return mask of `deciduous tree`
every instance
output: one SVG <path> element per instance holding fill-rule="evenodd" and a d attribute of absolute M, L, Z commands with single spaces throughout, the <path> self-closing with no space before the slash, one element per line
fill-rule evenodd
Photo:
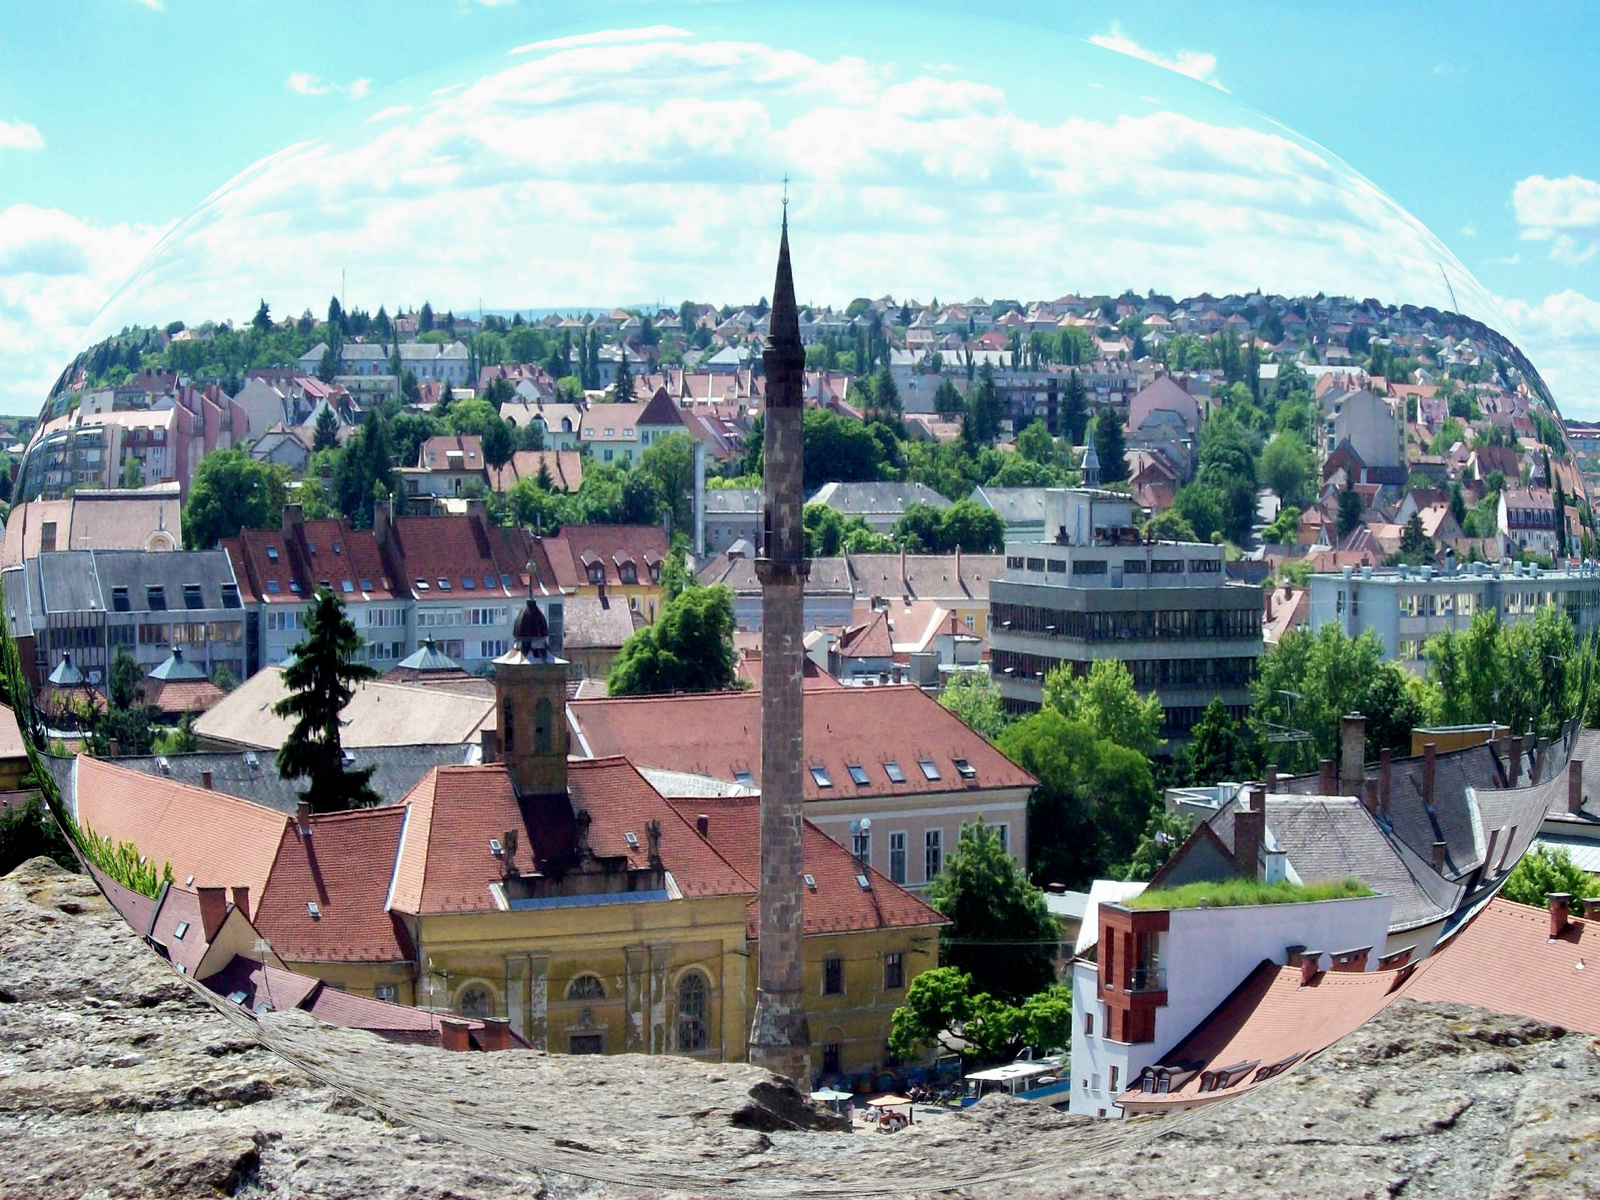
<path fill-rule="evenodd" d="M 635 632 L 621 648 L 608 677 L 608 691 L 612 696 L 714 691 L 732 688 L 735 682 L 734 625 L 732 594 L 724 587 L 691 586 L 667 603 L 658 621 Z"/>
<path fill-rule="evenodd" d="M 196 470 L 187 504 L 183 507 L 182 520 L 185 546 L 190 549 L 213 548 L 221 538 L 237 536 L 241 528 L 266 529 L 279 527 L 286 494 L 283 474 L 277 466 L 254 460 L 242 450 L 218 450 L 204 456 Z"/>

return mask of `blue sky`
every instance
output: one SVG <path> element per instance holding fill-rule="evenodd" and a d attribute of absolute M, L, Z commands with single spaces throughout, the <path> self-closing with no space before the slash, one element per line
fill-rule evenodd
<path fill-rule="evenodd" d="M 1591 61 L 1600 20 L 1583 5 L 1460 6 L 1215 3 L 1202 6 L 929 3 L 826 10 L 812 5 L 720 6 L 397 0 L 375 5 L 225 0 L 54 0 L 49 6 L 9 6 L 0 47 L 0 409 L 30 412 L 107 297 L 166 229 L 251 164 L 313 138 L 371 166 L 383 108 L 414 107 L 443 81 L 465 82 L 503 69 L 507 50 L 584 31 L 664 25 L 688 36 L 804 53 L 832 91 L 814 103 L 806 81 L 769 102 L 745 135 L 778 129 L 787 153 L 807 161 L 796 182 L 796 214 L 815 217 L 814 299 L 848 300 L 860 263 L 909 291 L 938 286 L 991 296 L 1037 280 L 1018 264 L 992 263 L 953 231 L 948 252 L 912 266 L 897 250 L 875 263 L 873 230 L 906 219 L 936 248 L 944 214 L 986 211 L 974 171 L 995 196 L 1021 187 L 1038 138 L 1087 119 L 1093 128 L 1043 155 L 1095 154 L 1094 134 L 1122 114 L 1195 147 L 1195 122 L 1230 131 L 1227 150 L 1250 160 L 1287 152 L 1300 171 L 1298 141 L 1245 143 L 1278 122 L 1352 167 L 1431 231 L 1487 292 L 1573 416 L 1600 414 L 1600 254 L 1600 154 L 1585 124 L 1600 98 Z M 582 227 L 606 192 L 602 166 L 581 180 L 541 178 L 539 209 L 549 219 L 519 275 L 440 270 L 440 287 L 462 308 L 485 286 L 487 305 L 746 297 L 695 290 L 714 287 L 760 292 L 763 271 L 707 273 L 707 250 L 755 251 L 747 208 L 657 161 L 639 179 L 688 201 L 675 221 L 641 207 L 635 240 L 621 245 L 616 220 L 590 225 L 563 261 L 561 221 Z M 944 124 L 913 166 L 966 198 L 940 211 L 906 213 L 905 163 L 874 176 L 887 151 L 849 126 L 825 121 L 854 90 L 884 86 L 884 77 L 851 77 L 849 63 L 893 60 L 900 72 L 875 107 L 852 110 L 877 122 L 933 120 L 912 75 L 963 91 L 965 126 Z M 1175 286 L 1231 264 L 1226 235 L 1193 245 L 1181 223 L 1214 220 L 1216 211 L 1145 197 L 1156 216 L 1120 229 L 1088 224 L 1076 236 L 1153 240 L 1161 253 L 1111 255 L 1146 277 L 1105 278 L 1067 243 L 1055 268 L 1062 286 Z M 302 223 L 236 266 L 281 309 L 325 296 L 348 194 L 320 191 L 306 153 L 280 170 L 280 196 L 327 214 L 312 240 Z M 727 78 L 702 126 L 671 108 L 703 90 L 686 78 L 657 83 L 653 110 L 680 141 L 672 156 L 764 169 L 772 164 L 682 132 L 738 127 L 738 89 L 771 76 Z M 388 228 L 394 258 L 412 242 L 463 239 L 447 188 Z M 171 245 L 164 303 L 239 304 L 193 273 L 173 275 Z M 1169 157 L 1160 163 L 1168 192 L 1227 190 L 1233 167 L 1201 162 L 1186 185 Z M 1282 247 L 1242 243 L 1269 288 L 1307 225 L 1282 227 Z M 210 210 L 213 227 L 266 229 L 265 209 L 222 196 Z M 976 155 L 959 130 L 1009 129 L 1013 158 Z M 359 303 L 421 301 L 352 253 L 382 295 L 352 294 Z M 1416 263 L 1435 253 L 1382 213 L 1362 236 L 1415 243 Z M 1053 40 L 979 22 L 979 13 L 1066 35 Z M 1372 287 L 1414 287 L 1373 256 Z M 502 155 L 476 173 L 516 176 L 527 164 Z M 858 197 L 855 229 L 835 212 L 839 191 Z M 491 123 L 509 111 L 502 97 L 468 111 Z M 950 32 L 969 25 L 983 33 L 953 56 Z M 1117 107 L 1096 112 L 1091 85 L 1117 93 Z M 561 126 L 539 120 L 541 134 L 570 154 Z M 580 69 L 594 73 L 623 50 L 599 50 Z M 1136 61 L 1139 56 L 1224 90 L 1209 89 Z M 1285 200 L 1266 196 L 1255 212 L 1276 221 Z M 1334 246 L 1305 257 L 1333 276 Z M 1176 133 L 1151 117 L 1168 109 L 1185 117 Z M 1129 57 L 1073 48 L 1064 39 L 1089 40 Z M 606 171 L 639 157 L 613 144 Z M 1082 194 L 1063 174 L 1055 198 Z M 302 244 L 308 257 L 272 274 Z M 1329 198 L 1304 198 L 1303 219 Z M 1011 219 L 1048 211 L 1013 205 Z M 182 310 L 179 317 L 249 316 Z"/>

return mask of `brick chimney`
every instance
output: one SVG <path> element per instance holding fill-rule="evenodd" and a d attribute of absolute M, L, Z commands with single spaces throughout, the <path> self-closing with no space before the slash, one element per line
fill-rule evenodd
<path fill-rule="evenodd" d="M 1275 793 L 1278 789 L 1278 783 L 1279 777 L 1277 769 L 1275 765 L 1270 765 L 1266 768 L 1264 784 L 1266 792 L 1269 794 Z"/>
<path fill-rule="evenodd" d="M 1423 797 L 1426 807 L 1431 811 L 1434 805 L 1437 746 L 1435 742 L 1428 742 L 1423 745 Z"/>
<path fill-rule="evenodd" d="M 1241 807 L 1234 815 L 1234 857 L 1238 868 L 1244 877 L 1258 879 L 1261 873 L 1260 857 L 1264 840 L 1266 816 L 1264 807 L 1248 809 Z"/>
<path fill-rule="evenodd" d="M 1567 893 L 1549 893 L 1548 898 L 1550 925 L 1549 937 L 1553 940 L 1561 936 L 1568 928 L 1570 907 L 1572 896 Z"/>
<path fill-rule="evenodd" d="M 1364 777 L 1365 719 L 1360 713 L 1343 716 L 1341 723 L 1341 743 L 1339 787 L 1341 794 L 1359 797 L 1362 793 L 1362 782 Z"/>
<path fill-rule="evenodd" d="M 458 1018 L 447 1016 L 440 1016 L 440 1045 L 442 1049 L 450 1051 L 468 1051 L 470 1047 L 470 1028 L 467 1022 Z"/>
<path fill-rule="evenodd" d="M 1446 866 L 1448 845 L 1445 841 L 1436 841 L 1431 844 L 1431 864 L 1436 871 L 1442 872 Z"/>
<path fill-rule="evenodd" d="M 1337 778 L 1335 762 L 1330 758 L 1325 758 L 1320 762 L 1319 783 L 1319 794 L 1326 796 L 1337 795 Z"/>
<path fill-rule="evenodd" d="M 281 531 L 286 540 L 291 539 L 303 525 L 304 517 L 303 506 L 297 503 L 291 503 L 283 506 Z"/>
<path fill-rule="evenodd" d="M 1523 737 L 1519 735 L 1512 738 L 1510 742 L 1509 777 L 1509 787 L 1516 787 L 1520 785 L 1521 772 L 1523 753 Z"/>
<path fill-rule="evenodd" d="M 1590 920 L 1600 919 L 1600 897 L 1588 897 L 1581 901 L 1583 907 L 1585 919 Z"/>
<path fill-rule="evenodd" d="M 249 888 L 245 886 L 235 885 L 231 890 L 233 904 L 248 920 L 251 916 L 249 901 Z"/>
<path fill-rule="evenodd" d="M 1304 987 L 1310 984 L 1320 972 L 1321 951 L 1304 950 L 1300 962 L 1300 986 Z"/>
<path fill-rule="evenodd" d="M 1389 816 L 1391 799 L 1392 755 L 1391 749 L 1385 748 L 1380 751 L 1379 762 L 1379 809 L 1385 817 Z"/>
<path fill-rule="evenodd" d="M 202 933 L 207 944 L 213 940 L 226 918 L 228 906 L 227 889 L 219 886 L 203 886 L 196 889 L 200 906 Z"/>
<path fill-rule="evenodd" d="M 309 801 L 301 800 L 297 803 L 296 822 L 301 838 L 309 838 L 312 832 L 310 819 L 312 810 Z"/>
<path fill-rule="evenodd" d="M 1583 791 L 1583 777 L 1584 761 L 1574 759 L 1569 762 L 1568 781 L 1567 810 L 1572 814 L 1581 814 L 1584 798 Z"/>
<path fill-rule="evenodd" d="M 476 1034 L 480 1049 L 489 1052 L 503 1051 L 511 1049 L 510 1024 L 509 1019 L 497 1018 L 482 1018 L 483 1028 Z"/>
<path fill-rule="evenodd" d="M 1361 795 L 1367 812 L 1376 817 L 1379 810 L 1379 781 L 1375 780 L 1365 780 Z"/>

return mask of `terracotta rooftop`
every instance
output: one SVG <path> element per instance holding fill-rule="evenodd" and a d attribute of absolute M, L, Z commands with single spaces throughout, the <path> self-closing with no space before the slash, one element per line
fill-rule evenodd
<path fill-rule="evenodd" d="M 286 530 L 241 530 L 238 535 L 221 542 L 232 560 L 243 600 L 298 604 L 308 601 L 322 584 L 346 600 L 385 600 L 398 596 L 371 530 L 353 530 L 345 519 L 289 522 Z"/>
<path fill-rule="evenodd" d="M 520 597 L 526 593 L 531 536 L 521 529 L 488 525 L 478 514 L 395 517 L 391 521 L 392 536 L 386 541 L 380 537 L 380 545 L 402 592 L 423 600 Z"/>
<path fill-rule="evenodd" d="M 1300 966 L 1277 966 L 1269 960 L 1263 962 L 1175 1048 L 1161 1057 L 1159 1065 L 1173 1072 L 1167 1093 L 1142 1091 L 1138 1081 L 1118 1098 L 1118 1103 L 1152 1110 L 1224 1099 L 1248 1090 L 1317 1053 L 1364 1024 L 1394 999 L 1403 976 L 1402 972 L 1322 972 L 1303 985 Z M 1224 1072 L 1219 1088 L 1203 1090 L 1214 1072 Z"/>
<path fill-rule="evenodd" d="M 942 925 L 945 918 L 926 904 L 873 869 L 861 867 L 848 851 L 807 820 L 805 824 L 804 865 L 806 874 L 816 885 L 805 887 L 803 900 L 806 936 L 885 928 Z M 671 802 L 691 828 L 701 814 L 707 817 L 707 841 L 750 882 L 760 879 L 760 801 L 758 796 L 690 798 Z M 747 935 L 754 940 L 759 932 L 759 905 L 752 899 L 747 912 Z M 863 889 L 857 878 L 865 874 L 871 887 Z"/>
<path fill-rule="evenodd" d="M 807 688 L 804 709 L 805 799 L 816 800 L 865 795 L 878 796 L 1001 788 L 1032 788 L 1035 780 L 917 687 Z M 594 756 L 623 755 L 638 766 L 699 774 L 737 783 L 760 779 L 760 693 L 748 691 L 693 695 L 572 701 L 568 712 L 578 744 Z M 865 783 L 856 783 L 849 769 L 853 765 L 864 773 Z M 959 764 L 965 763 L 973 775 L 965 777 Z M 890 767 L 905 781 L 893 782 Z"/>
<path fill-rule="evenodd" d="M 538 480 L 541 464 L 547 468 L 553 490 L 559 491 L 576 492 L 581 485 L 583 470 L 583 455 L 575 450 L 522 450 L 514 452 L 510 461 L 500 468 L 489 468 L 490 487 L 496 492 L 507 492 L 523 478 Z"/>
<path fill-rule="evenodd" d="M 1451 1001 L 1475 1005 L 1505 1014 L 1529 1017 L 1593 1035 L 1600 1035 L 1600 990 L 1591 974 L 1600 968 L 1600 928 L 1581 918 L 1570 919 L 1560 937 L 1550 938 L 1551 920 L 1549 911 L 1495 897 L 1446 947 L 1425 961 L 1403 990 L 1409 998 L 1420 1001 Z M 1585 961 L 1592 952 L 1597 962 Z"/>
<path fill-rule="evenodd" d="M 654 580 L 667 554 L 669 543 L 664 527 L 653 525 L 567 525 L 558 534 L 541 538 L 540 543 L 559 586 L 567 591 L 590 585 L 590 566 L 600 566 L 606 585 L 622 586 L 621 568 L 631 562 L 637 583 L 648 584 Z"/>
<path fill-rule="evenodd" d="M 389 867 L 395 860 L 406 815 L 402 807 L 386 807 L 310 817 L 311 836 L 303 837 L 295 821 L 285 823 L 267 886 L 253 906 L 252 920 L 282 958 L 296 961 L 406 961 L 415 956 L 400 920 L 383 909 L 389 886 Z M 312 916 L 309 903 L 317 904 L 317 914 Z"/>
<path fill-rule="evenodd" d="M 252 898 L 263 895 L 287 820 L 284 814 L 220 793 L 129 770 L 84 755 L 75 759 L 75 814 L 79 822 L 103 837 L 132 842 L 155 866 L 170 862 L 176 884 L 182 888 L 248 886 Z"/>
<path fill-rule="evenodd" d="M 838 639 L 837 652 L 840 658 L 863 659 L 876 658 L 893 659 L 893 645 L 888 612 L 880 610 L 868 616 L 862 623 L 846 628 Z"/>

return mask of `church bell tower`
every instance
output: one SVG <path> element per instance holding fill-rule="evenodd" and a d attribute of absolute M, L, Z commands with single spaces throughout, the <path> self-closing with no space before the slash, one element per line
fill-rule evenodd
<path fill-rule="evenodd" d="M 531 596 L 513 626 L 513 649 L 494 660 L 499 756 L 510 773 L 519 796 L 566 794 L 567 788 L 568 729 L 565 717 L 567 662 L 551 653 L 549 631 L 545 616 Z"/>

